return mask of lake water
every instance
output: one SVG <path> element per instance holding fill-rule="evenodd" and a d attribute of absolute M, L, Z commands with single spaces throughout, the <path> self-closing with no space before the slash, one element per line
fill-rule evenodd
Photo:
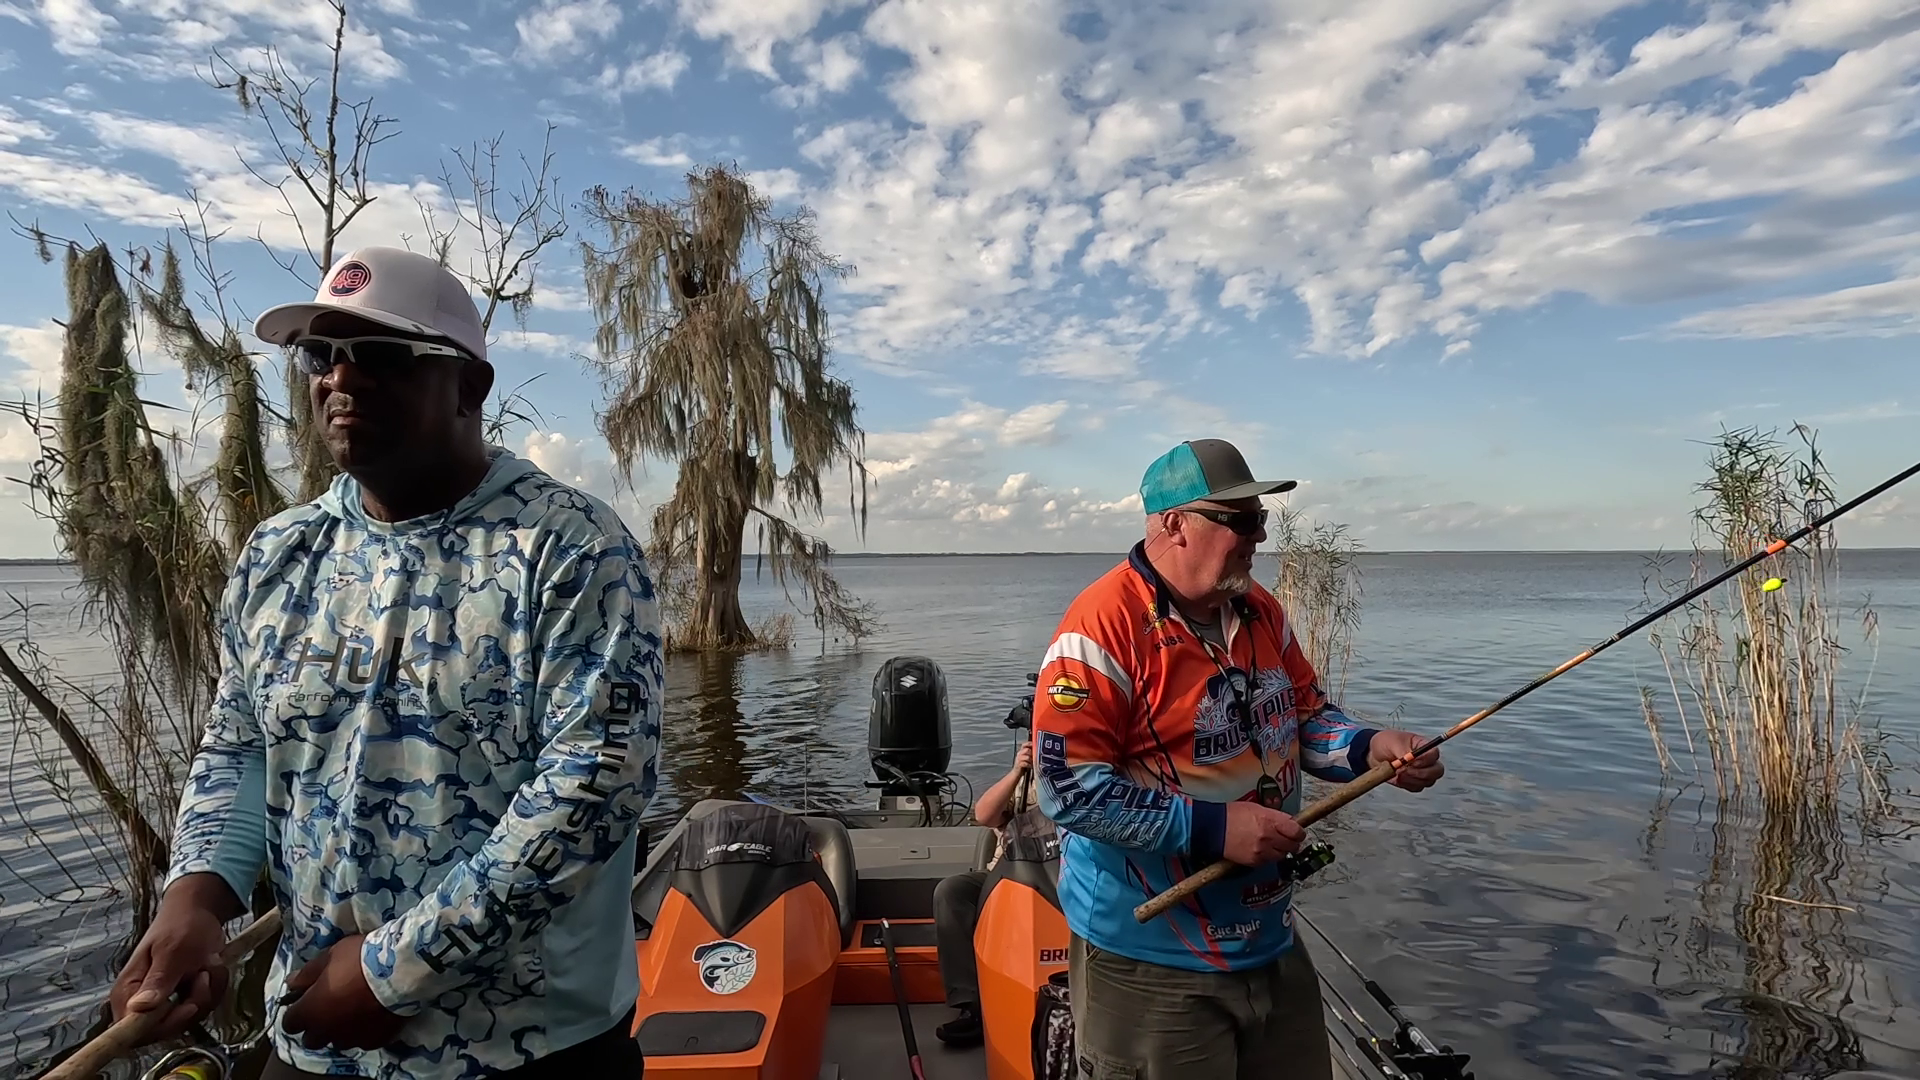
<path fill-rule="evenodd" d="M 1482 1080 L 1590 1076 L 1773 1078 L 1920 1076 L 1920 814 L 1911 767 L 1920 757 L 1920 551 L 1858 551 L 1842 557 L 1840 608 L 1870 599 L 1879 620 L 1879 647 L 1848 656 L 1843 681 L 1888 738 L 1892 812 L 1865 824 L 1850 809 L 1722 804 L 1706 752 L 1690 757 L 1658 655 L 1643 636 L 1620 643 L 1448 744 L 1444 785 L 1420 796 L 1383 787 L 1316 827 L 1340 857 L 1308 885 L 1301 904 L 1434 1037 L 1469 1053 Z M 693 799 L 753 792 L 788 801 L 869 800 L 864 744 L 872 675 L 889 655 L 926 654 L 946 670 L 954 729 L 953 769 L 981 790 L 1007 768 L 1013 737 L 1000 720 L 1023 693 L 1066 603 L 1118 556 L 851 558 L 837 568 L 846 585 L 877 606 L 886 628 L 853 652 L 801 635 L 790 651 L 735 659 L 677 659 L 671 666 L 657 825 Z M 1641 554 L 1379 554 L 1362 556 L 1363 616 L 1344 700 L 1352 710 L 1432 733 L 1485 707 L 1636 617 L 1648 564 Z M 28 759 L 23 726 L 7 720 L 12 793 L 0 810 L 0 1045 L 12 1046 L 17 1078 L 81 1037 L 108 985 L 128 920 L 88 856 L 90 842 Z M 0 606 L 0 643 L 27 633 L 79 685 L 112 662 L 73 609 L 72 576 L 62 568 L 0 567 L 0 594 L 36 604 L 29 618 Z M 1642 716 L 1640 686 L 1661 688 L 1674 767 L 1664 775 Z M 780 589 L 750 576 L 745 601 L 751 616 L 779 608 Z"/>

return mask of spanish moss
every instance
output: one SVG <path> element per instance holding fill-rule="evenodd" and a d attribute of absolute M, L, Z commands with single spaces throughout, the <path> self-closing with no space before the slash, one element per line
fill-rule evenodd
<path fill-rule="evenodd" d="M 746 180 L 718 166 L 688 176 L 688 196 L 666 202 L 594 188 L 586 196 L 587 215 L 607 233 L 605 246 L 583 243 L 587 292 L 597 321 L 597 360 L 610 395 L 598 423 L 623 473 L 648 457 L 677 461 L 680 471 L 672 497 L 655 513 L 650 554 L 672 597 L 675 575 L 690 575 L 690 611 L 673 613 L 675 644 L 696 649 L 740 649 L 763 644 L 741 614 L 738 597 L 748 518 L 758 516 L 765 558 L 779 581 L 798 580 L 818 628 L 858 637 L 873 631 L 872 615 L 831 581 L 828 546 L 802 532 L 789 515 L 820 517 L 824 513 L 823 476 L 844 465 L 849 481 L 848 515 L 865 531 L 868 477 L 852 388 L 829 371 L 829 320 L 821 298 L 824 282 L 849 270 L 820 247 L 809 211 L 778 218 Z"/>

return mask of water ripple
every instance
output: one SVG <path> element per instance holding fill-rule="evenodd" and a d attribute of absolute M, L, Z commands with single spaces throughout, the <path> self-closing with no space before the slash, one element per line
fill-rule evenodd
<path fill-rule="evenodd" d="M 1302 907 L 1435 1038 L 1468 1052 L 1485 1080 L 1582 1077 L 1873 1080 L 1920 1073 L 1920 799 L 1898 788 L 1902 819 L 1871 838 L 1848 816 L 1792 818 L 1718 800 L 1710 774 L 1697 774 L 1674 727 L 1678 773 L 1663 777 L 1640 714 L 1640 685 L 1665 686 L 1650 647 L 1628 641 L 1508 708 L 1447 747 L 1448 782 L 1420 796 L 1385 788 L 1315 826 L 1339 859 L 1302 889 Z M 755 793 L 818 804 L 871 799 L 864 744 L 873 673 L 889 655 L 931 655 L 948 674 L 956 769 L 980 790 L 1007 769 L 1014 741 L 1000 719 L 1021 695 L 1068 600 L 1114 561 L 1107 557 L 848 559 L 839 568 L 849 589 L 876 602 L 890 626 L 856 652 L 817 654 L 805 639 L 790 653 L 734 658 L 676 658 L 670 665 L 660 793 L 647 821 L 658 828 L 694 799 Z M 1431 733 L 1477 711 L 1625 623 L 1641 600 L 1641 555 L 1369 555 L 1360 651 L 1342 699 L 1358 712 Z M 48 844 L 0 829 L 0 855 L 14 876 L 0 879 L 0 1037 L 16 1042 L 14 1078 L 81 1034 L 110 979 L 127 928 L 119 896 L 103 894 L 108 878 L 63 877 L 60 865 L 85 865 L 97 844 L 69 825 L 46 786 L 15 771 L 8 820 L 27 813 Z M 1890 729 L 1912 739 L 1920 681 L 1920 554 L 1848 552 L 1848 596 L 1870 588 L 1884 618 L 1874 690 Z M 767 582 L 742 597 L 751 618 L 774 610 L 778 589 Z M 102 663 L 96 644 L 69 637 L 75 658 Z"/>

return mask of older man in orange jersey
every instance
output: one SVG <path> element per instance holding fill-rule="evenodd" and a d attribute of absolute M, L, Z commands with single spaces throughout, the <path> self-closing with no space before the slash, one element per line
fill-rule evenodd
<path fill-rule="evenodd" d="M 1063 831 L 1059 894 L 1072 934 L 1069 961 L 1076 1044 L 1082 1080 L 1237 1080 L 1284 1075 L 1291 1080 L 1325 1080 L 1332 1072 L 1315 971 L 1290 917 L 1292 881 L 1280 862 L 1302 845 L 1300 771 L 1343 782 L 1382 762 L 1410 753 L 1420 740 L 1410 732 L 1362 727 L 1328 699 L 1274 597 L 1252 579 L 1253 559 L 1266 534 L 1262 496 L 1292 489 L 1296 481 L 1256 481 L 1237 448 L 1222 440 L 1194 440 L 1175 447 L 1148 467 L 1140 489 L 1148 519 L 1145 540 L 1070 605 L 1043 663 L 1033 711 L 1040 807 Z M 1143 925 L 1131 913 L 1136 905 L 1221 857 L 1246 867 Z M 1422 791 L 1443 774 L 1436 749 L 1400 771 L 1396 785 Z"/>

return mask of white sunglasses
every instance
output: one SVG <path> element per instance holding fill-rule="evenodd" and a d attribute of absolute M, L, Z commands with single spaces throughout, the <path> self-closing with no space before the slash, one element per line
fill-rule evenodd
<path fill-rule="evenodd" d="M 350 360 L 370 375 L 381 376 L 405 370 L 421 355 L 442 355 L 468 359 L 468 354 L 452 346 L 397 337 L 363 336 L 340 338 L 306 334 L 294 341 L 290 347 L 301 370 L 311 376 L 324 376 L 342 359 Z"/>

